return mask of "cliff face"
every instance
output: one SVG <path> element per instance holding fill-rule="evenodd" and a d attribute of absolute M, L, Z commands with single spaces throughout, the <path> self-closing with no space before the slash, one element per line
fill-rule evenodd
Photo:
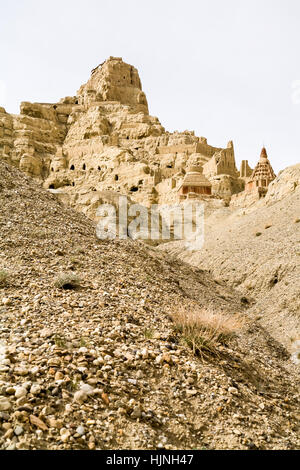
<path fill-rule="evenodd" d="M 95 200 L 95 192 L 113 191 L 128 195 L 135 201 L 147 205 L 154 203 L 171 203 L 178 200 L 178 188 L 185 174 L 187 167 L 194 165 L 204 166 L 204 172 L 212 182 L 214 196 L 227 198 L 241 189 L 241 181 L 235 165 L 234 148 L 231 142 L 223 149 L 210 146 L 205 138 L 195 136 L 191 131 L 167 133 L 157 118 L 149 115 L 147 100 L 137 70 L 120 59 L 111 57 L 92 71 L 89 81 L 79 89 L 77 96 L 64 98 L 58 103 L 50 104 L 25 102 L 21 104 L 21 111 L 19 116 L 7 114 L 4 109 L 0 107 L 0 157 L 19 168 L 27 174 L 39 180 L 47 189 L 58 190 L 61 198 L 75 207 L 82 209 L 78 201 L 83 195 L 88 202 L 87 193 Z"/>

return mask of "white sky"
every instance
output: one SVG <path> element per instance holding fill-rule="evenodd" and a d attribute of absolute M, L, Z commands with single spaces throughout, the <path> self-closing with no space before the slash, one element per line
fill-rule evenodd
<path fill-rule="evenodd" d="M 110 56 L 117 56 L 138 68 L 144 89 L 148 99 L 151 114 L 157 116 L 167 130 L 195 130 L 196 135 L 207 137 L 209 143 L 215 146 L 225 146 L 230 139 L 234 141 L 238 168 L 242 159 L 248 159 L 252 168 L 257 161 L 263 144 L 267 147 L 269 157 L 276 172 L 300 161 L 300 0 L 294 0 L 80 0 L 0 0 L 0 103 L 8 112 L 18 113 L 20 101 L 55 102 L 65 96 L 75 95 L 80 86 L 88 80 L 91 69 Z"/>

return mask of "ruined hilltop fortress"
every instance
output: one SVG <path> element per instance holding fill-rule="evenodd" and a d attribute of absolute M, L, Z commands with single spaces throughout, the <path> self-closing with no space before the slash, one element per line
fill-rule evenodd
<path fill-rule="evenodd" d="M 195 132 L 167 132 L 156 117 L 150 116 L 146 97 L 143 91 L 138 72 L 134 67 L 123 62 L 121 58 L 111 57 L 94 69 L 88 82 L 80 88 L 76 96 L 63 98 L 55 104 L 21 102 L 20 115 L 10 115 L 0 108 L 0 157 L 40 182 L 45 188 L 56 192 L 61 199 L 92 217 L 94 209 L 100 202 L 110 200 L 118 194 L 128 195 L 133 200 L 144 205 L 173 203 L 191 197 L 212 197 L 230 201 L 233 195 L 251 192 L 252 170 L 244 160 L 239 172 L 236 167 L 233 141 L 229 142 L 226 148 L 217 148 L 209 145 L 206 138 L 195 136 Z M 267 186 L 274 176 L 273 169 L 265 180 Z M 254 196 L 261 197 L 265 191 L 261 191 Z M 235 203 L 245 198 L 235 197 Z"/>

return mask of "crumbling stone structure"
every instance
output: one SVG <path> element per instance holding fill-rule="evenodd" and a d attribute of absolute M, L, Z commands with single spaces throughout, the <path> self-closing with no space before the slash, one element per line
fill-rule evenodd
<path fill-rule="evenodd" d="M 187 199 L 193 199 L 207 196 L 211 196 L 212 192 L 212 185 L 209 181 L 203 174 L 203 168 L 199 166 L 194 166 L 189 169 L 178 190 L 179 192 L 180 201 Z"/>
<path fill-rule="evenodd" d="M 205 188 L 209 188 L 213 196 L 227 199 L 244 188 L 244 182 L 236 168 L 233 142 L 229 142 L 225 149 L 210 146 L 205 137 L 198 137 L 190 131 L 168 133 L 156 117 L 150 116 L 146 96 L 143 91 L 138 72 L 134 67 L 123 62 L 121 58 L 111 57 L 94 69 L 88 82 L 81 86 L 76 96 L 63 98 L 60 102 L 51 104 L 22 102 L 19 116 L 8 114 L 0 107 L 0 156 L 39 181 L 48 189 L 56 192 L 61 199 L 92 217 L 97 198 L 105 191 L 123 194 L 144 205 L 172 203 L 176 201 L 188 168 L 195 166 L 203 168 L 202 178 L 207 178 Z"/>
<path fill-rule="evenodd" d="M 267 151 L 263 147 L 261 154 L 260 159 L 252 175 L 250 180 L 246 185 L 246 191 L 250 192 L 257 189 L 263 196 L 267 191 L 269 185 L 276 177 L 272 167 L 268 159 Z"/>
<path fill-rule="evenodd" d="M 241 176 L 245 182 L 245 190 L 238 194 L 233 196 L 231 201 L 232 205 L 248 204 L 256 201 L 266 196 L 270 183 L 275 180 L 276 176 L 268 158 L 267 152 L 265 148 L 262 148 L 260 159 L 250 177 L 248 176 L 249 170 L 248 162 L 242 164 L 243 174 L 241 171 Z"/>

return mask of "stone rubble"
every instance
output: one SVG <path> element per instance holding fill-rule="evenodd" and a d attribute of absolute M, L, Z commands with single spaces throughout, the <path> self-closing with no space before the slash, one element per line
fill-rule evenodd
<path fill-rule="evenodd" d="M 170 316 L 180 305 L 188 312 L 196 306 L 234 315 L 241 314 L 247 317 L 248 308 L 240 294 L 200 269 L 190 267 L 152 248 L 133 241 L 100 242 L 96 237 L 94 223 L 58 202 L 56 198 L 17 170 L 0 160 L 0 268 L 9 272 L 7 284 L 0 287 L 0 448 L 8 450 L 39 449 L 63 450 L 72 449 L 299 449 L 299 396 L 298 377 L 286 351 L 251 318 L 230 345 L 219 345 L 218 354 L 204 360 L 194 355 L 174 328 Z M 73 290 L 58 289 L 55 285 L 57 276 L 72 271 L 80 280 L 80 288 Z"/>

